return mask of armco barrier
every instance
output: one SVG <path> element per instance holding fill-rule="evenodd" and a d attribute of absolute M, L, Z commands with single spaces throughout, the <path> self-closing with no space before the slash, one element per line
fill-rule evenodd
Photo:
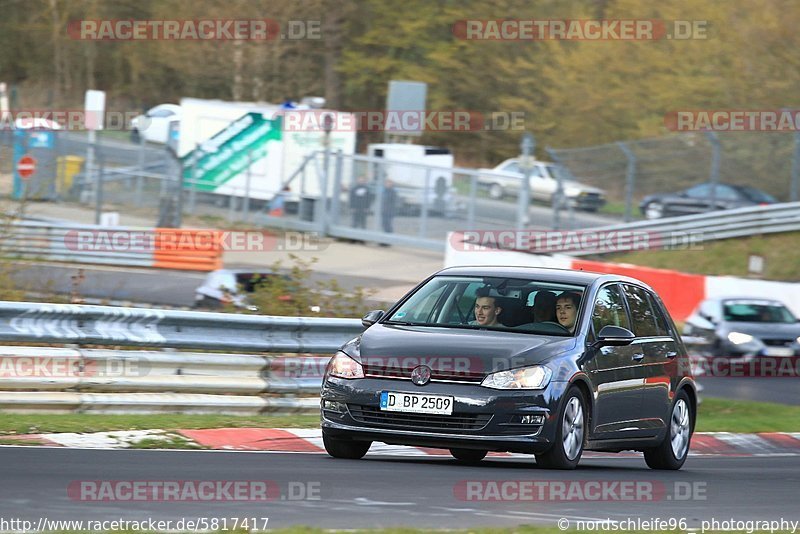
<path fill-rule="evenodd" d="M 0 341 L 21 342 L 95 344 L 141 347 L 168 347 L 184 349 L 223 350 L 262 352 L 329 353 L 364 329 L 358 319 L 283 317 L 137 308 L 120 308 L 101 306 L 9 302 L 0 302 Z"/>
<path fill-rule="evenodd" d="M 169 412 L 253 414 L 274 411 L 309 411 L 318 408 L 318 399 L 310 396 L 318 394 L 328 357 L 272 357 L 250 354 L 224 354 L 64 348 L 5 346 L 0 348 L 0 409 L 11 410 L 82 411 L 140 413 Z"/>
<path fill-rule="evenodd" d="M 19 221 L 8 226 L 0 248 L 3 257 L 124 266 L 148 267 L 185 270 L 210 271 L 222 268 L 222 232 L 215 230 L 191 229 L 109 227 L 29 221 Z"/>
<path fill-rule="evenodd" d="M 318 409 L 318 394 L 324 369 L 331 355 L 344 343 L 364 330 L 359 319 L 281 317 L 98 306 L 0 302 L 0 342 L 57 344 L 61 347 L 0 346 L 0 406 L 1 410 L 118 413 L 146 413 L 165 412 L 253 414 L 272 412 L 308 412 Z M 166 349 L 162 351 L 146 350 L 87 349 L 84 345 L 96 345 Z M 265 355 L 270 352 L 298 354 L 294 356 Z M 218 352 L 184 352 L 193 349 Z M 316 358 L 299 354 L 320 354 Z"/>
<path fill-rule="evenodd" d="M 230 314 L 47 304 L 0 302 L 0 341 L 68 344 L 60 347 L 0 346 L 0 410 L 115 413 L 199 413 L 240 414 L 316 412 L 319 402 L 318 394 L 325 368 L 331 355 L 345 342 L 363 331 L 361 320 L 289 317 L 243 316 Z M 319 357 L 211 352 L 181 352 L 174 350 L 124 350 L 81 347 L 95 344 L 143 347 L 201 348 L 212 351 L 238 350 L 256 352 L 319 353 Z"/>

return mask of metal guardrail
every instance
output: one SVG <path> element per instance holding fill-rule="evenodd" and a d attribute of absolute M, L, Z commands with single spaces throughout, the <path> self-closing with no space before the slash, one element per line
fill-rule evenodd
<path fill-rule="evenodd" d="M 613 250 L 599 247 L 588 250 L 571 250 L 563 253 L 573 256 L 593 255 L 630 250 L 642 249 L 645 241 L 648 249 L 679 247 L 715 240 L 792 231 L 800 231 L 800 201 L 717 211 L 707 213 L 636 222 L 593 228 L 584 231 L 598 233 L 624 232 L 637 233 L 642 239 L 631 239 L 629 243 L 617 239 Z"/>
<path fill-rule="evenodd" d="M 323 372 L 330 356 L 344 343 L 364 330 L 359 319 L 258 316 L 219 313 L 102 306 L 0 302 L 0 342 L 56 344 L 61 348 L 9 346 L 0 348 L 0 410 L 88 411 L 102 413 L 148 413 L 165 412 L 255 414 L 269 412 L 306 412 L 318 409 L 318 398 L 308 396 L 318 394 Z M 142 348 L 163 348 L 167 351 L 83 349 L 84 344 Z M 238 353 L 216 353 L 179 352 L 169 349 L 217 351 L 234 351 Z M 322 354 L 318 357 L 253 354 L 269 353 Z"/>
<path fill-rule="evenodd" d="M 318 393 L 328 357 L 270 357 L 258 355 L 167 352 L 64 348 L 6 346 L 0 348 L 0 409 L 42 409 L 52 411 L 146 412 L 161 411 L 254 414 L 272 411 L 308 411 L 318 409 L 318 399 L 310 396 Z"/>
<path fill-rule="evenodd" d="M 360 319 L 286 317 L 136 308 L 119 308 L 104 306 L 10 302 L 0 302 L 0 341 L 11 342 L 65 343 L 115 345 L 138 347 L 167 347 L 185 349 L 227 350 L 262 352 L 330 353 L 363 330 Z"/>
<path fill-rule="evenodd" d="M 222 246 L 215 237 L 220 231 L 186 229 L 156 228 L 109 227 L 40 221 L 19 221 L 7 225 L 0 241 L 0 252 L 4 257 L 123 266 L 149 267 L 209 271 L 222 268 Z M 209 242 L 208 246 L 180 246 L 181 241 L 203 243 Z"/>
<path fill-rule="evenodd" d="M 340 346 L 363 331 L 361 320 L 354 319 L 259 316 L 100 306 L 0 302 L 0 342 L 56 344 L 60 347 L 0 346 L 0 410 L 115 413 L 196 413 L 257 414 L 271 412 L 315 412 L 318 408 L 318 394 L 323 374 L 330 357 Z M 692 348 L 704 343 L 703 339 L 686 336 L 683 341 Z M 166 350 L 118 350 L 117 346 L 159 348 Z M 83 348 L 82 345 L 110 345 L 116 348 Z M 186 352 L 173 349 L 200 349 L 220 352 Z M 224 353 L 232 349 L 243 353 Z"/>

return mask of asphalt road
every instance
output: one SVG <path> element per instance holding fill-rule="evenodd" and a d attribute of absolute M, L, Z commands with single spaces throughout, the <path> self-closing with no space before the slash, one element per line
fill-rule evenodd
<path fill-rule="evenodd" d="M 151 164 L 156 161 L 161 161 L 167 159 L 166 149 L 162 146 L 145 144 L 143 148 L 136 144 L 125 141 L 101 137 L 96 150 L 96 156 L 103 159 L 106 165 L 117 166 L 129 166 L 138 165 L 141 156 L 145 162 Z M 57 149 L 60 154 L 71 154 L 86 157 L 88 144 L 88 137 L 86 132 L 60 132 L 57 141 Z"/>
<path fill-rule="evenodd" d="M 696 380 L 704 387 L 703 396 L 776 403 L 799 406 L 800 402 L 800 385 L 797 377 L 763 377 L 759 378 L 745 377 L 730 378 L 726 377 L 707 377 L 701 376 Z"/>
<path fill-rule="evenodd" d="M 178 307 L 191 306 L 195 303 L 195 290 L 202 284 L 207 274 L 175 271 L 58 264 L 42 264 L 24 263 L 12 272 L 12 276 L 19 287 L 32 292 L 44 292 L 70 295 L 74 286 L 73 278 L 82 270 L 84 278 L 78 286 L 78 294 L 84 298 L 102 299 Z M 367 278 L 335 273 L 314 272 L 311 276 L 311 280 L 328 280 L 334 277 L 346 291 L 356 287 L 379 288 L 398 284 L 397 281 L 378 278 Z"/>
<path fill-rule="evenodd" d="M 685 519 L 687 527 L 699 527 L 702 520 L 736 520 L 800 519 L 796 501 L 796 489 L 800 483 L 800 463 L 796 457 L 744 458 L 690 458 L 680 472 L 658 472 L 647 469 L 642 458 L 584 459 L 577 471 L 548 471 L 537 469 L 533 460 L 490 459 L 475 467 L 460 466 L 451 457 L 409 458 L 368 457 L 360 461 L 336 460 L 320 454 L 57 449 L 0 447 L 0 517 L 37 521 L 41 518 L 81 520 L 215 518 L 269 517 L 268 526 L 274 528 L 301 524 L 330 528 L 374 528 L 401 525 L 429 528 L 464 528 L 488 525 L 540 524 L 553 527 L 560 518 L 566 518 L 574 529 L 578 520 Z M 267 481 L 267 487 L 279 489 L 280 496 L 269 502 L 155 502 L 148 500 L 100 502 L 102 481 Z M 493 495 L 491 488 L 504 481 L 537 481 L 545 485 L 544 500 L 517 499 L 515 493 L 504 493 L 513 500 L 485 501 Z M 621 500 L 598 501 L 587 488 L 598 482 Z M 568 499 L 554 489 L 566 482 L 573 488 L 585 488 Z M 91 481 L 97 497 L 76 490 L 82 481 Z M 639 489 L 638 495 L 619 491 L 625 484 Z M 472 483 L 470 493 L 461 491 Z"/>

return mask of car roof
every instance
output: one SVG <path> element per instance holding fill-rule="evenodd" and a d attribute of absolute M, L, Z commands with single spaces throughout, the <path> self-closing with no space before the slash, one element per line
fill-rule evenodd
<path fill-rule="evenodd" d="M 486 276 L 503 276 L 515 278 L 584 285 L 588 286 L 595 282 L 601 283 L 617 281 L 636 284 L 652 290 L 648 285 L 634 278 L 619 275 L 578 270 L 552 268 L 521 266 L 459 266 L 446 268 L 439 271 L 435 275 Z"/>

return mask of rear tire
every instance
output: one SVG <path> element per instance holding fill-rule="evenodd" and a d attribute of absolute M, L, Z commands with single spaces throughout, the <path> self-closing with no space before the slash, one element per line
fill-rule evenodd
<path fill-rule="evenodd" d="M 657 447 L 645 450 L 644 455 L 646 463 L 651 469 L 662 470 L 677 470 L 681 468 L 687 458 L 693 429 L 693 416 L 691 404 L 685 391 L 681 390 L 677 395 L 673 404 L 666 434 L 663 440 Z"/>
<path fill-rule="evenodd" d="M 358 441 L 333 438 L 323 433 L 323 443 L 326 450 L 329 455 L 335 458 L 346 459 L 360 459 L 366 454 L 370 447 L 372 442 L 368 441 Z"/>
<path fill-rule="evenodd" d="M 580 389 L 573 385 L 568 389 L 558 417 L 554 444 L 547 452 L 536 455 L 536 462 L 538 466 L 548 469 L 576 469 L 582 454 L 587 433 L 587 419 L 586 402 Z"/>
<path fill-rule="evenodd" d="M 486 456 L 488 451 L 484 450 L 463 449 L 457 448 L 451 448 L 449 450 L 452 456 L 463 463 L 471 464 L 475 464 L 481 461 Z"/>

